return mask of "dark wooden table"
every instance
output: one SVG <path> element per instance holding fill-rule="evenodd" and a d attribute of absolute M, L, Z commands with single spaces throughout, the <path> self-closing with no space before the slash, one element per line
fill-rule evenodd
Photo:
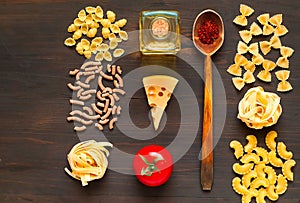
<path fill-rule="evenodd" d="M 291 76 L 289 80 L 295 89 L 287 94 L 278 93 L 282 99 L 283 113 L 277 125 L 261 130 L 250 130 L 237 117 L 237 104 L 249 87 L 261 85 L 268 91 L 275 91 L 277 82 L 275 78 L 271 84 L 257 82 L 253 85 L 246 86 L 240 93 L 231 84 L 231 76 L 226 73 L 226 68 L 232 63 L 239 37 L 237 32 L 241 29 L 232 23 L 233 18 L 237 15 L 240 1 L 229 0 L 205 1 L 201 0 L 183 1 L 116 1 L 68 1 L 64 0 L 20 1 L 15 0 L 9 1 L 1 0 L 0 5 L 0 83 L 0 121 L 1 125 L 0 140 L 0 202 L 154 202 L 231 202 L 240 202 L 241 197 L 232 190 L 231 181 L 235 175 L 231 167 L 235 161 L 232 151 L 229 147 L 230 140 L 236 139 L 245 144 L 245 135 L 254 134 L 259 137 L 259 145 L 264 147 L 264 136 L 271 129 L 277 130 L 279 134 L 278 140 L 286 142 L 289 150 L 294 151 L 294 159 L 300 164 L 300 113 L 299 97 L 300 89 L 300 59 L 299 55 L 300 49 L 300 4 L 298 0 L 276 1 L 244 1 L 255 8 L 255 15 L 249 18 L 252 22 L 257 15 L 266 12 L 284 14 L 284 23 L 290 32 L 282 38 L 283 44 L 294 48 L 295 52 L 290 61 Z M 102 180 L 92 182 L 85 188 L 66 174 L 63 169 L 67 164 L 66 155 L 74 144 L 80 141 L 73 129 L 73 123 L 67 123 L 66 118 L 71 110 L 71 106 L 68 101 L 73 93 L 65 86 L 69 82 L 74 82 L 73 78 L 69 77 L 68 71 L 81 65 L 85 59 L 63 45 L 64 39 L 70 35 L 65 30 L 81 9 L 88 5 L 100 4 L 106 10 L 114 10 L 120 18 L 125 16 L 128 20 L 126 27 L 127 32 L 138 30 L 139 11 L 150 9 L 154 10 L 163 9 L 179 10 L 181 17 L 181 34 L 190 39 L 193 21 L 199 12 L 206 8 L 215 9 L 223 16 L 226 30 L 224 44 L 213 60 L 222 78 L 226 92 L 227 108 L 227 115 L 222 135 L 214 151 L 214 180 L 213 191 L 203 192 L 200 186 L 200 163 L 198 159 L 201 142 L 200 127 L 198 135 L 186 154 L 174 165 L 174 172 L 167 184 L 157 188 L 148 188 L 139 183 L 134 176 L 122 174 L 109 169 Z M 188 65 L 175 57 L 143 57 L 137 52 L 119 61 L 124 69 L 124 73 L 142 65 L 158 63 L 172 68 L 188 80 L 196 94 L 199 103 L 190 103 L 202 109 L 203 102 L 202 95 L 203 82 L 191 69 Z M 118 130 L 106 131 L 107 137 L 115 146 L 129 153 L 134 153 L 144 145 L 154 143 L 166 146 L 172 141 L 180 123 L 178 117 L 178 104 L 174 98 L 166 112 L 171 115 L 162 134 L 153 139 L 143 141 L 135 141 L 121 134 Z M 136 93 L 131 102 L 131 119 L 140 126 L 150 125 L 147 115 L 148 109 L 144 93 L 142 89 Z M 299 165 L 294 168 L 294 182 L 289 182 L 289 190 L 277 202 L 300 203 L 300 174 Z M 181 52 L 191 54 L 196 53 L 194 47 L 188 47 Z M 200 125 L 191 121 L 190 125 Z"/>

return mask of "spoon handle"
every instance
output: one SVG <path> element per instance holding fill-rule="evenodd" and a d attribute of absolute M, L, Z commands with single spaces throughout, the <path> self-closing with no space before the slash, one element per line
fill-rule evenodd
<path fill-rule="evenodd" d="M 204 90 L 204 100 L 203 119 L 202 142 L 202 151 L 201 174 L 201 181 L 202 189 L 205 190 L 211 190 L 213 182 L 213 141 L 212 137 L 213 127 L 212 123 L 213 119 L 213 111 L 212 88 L 212 62 L 211 58 L 208 54 L 205 59 L 204 66 L 205 83 Z"/>

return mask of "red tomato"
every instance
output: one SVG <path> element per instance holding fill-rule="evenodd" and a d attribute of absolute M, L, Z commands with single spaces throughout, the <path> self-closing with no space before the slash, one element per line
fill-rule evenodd
<path fill-rule="evenodd" d="M 148 186 L 154 187 L 159 186 L 165 183 L 171 176 L 173 169 L 173 160 L 172 156 L 168 150 L 161 146 L 157 145 L 150 145 L 141 149 L 135 156 L 133 162 L 133 168 L 137 178 L 140 182 Z"/>

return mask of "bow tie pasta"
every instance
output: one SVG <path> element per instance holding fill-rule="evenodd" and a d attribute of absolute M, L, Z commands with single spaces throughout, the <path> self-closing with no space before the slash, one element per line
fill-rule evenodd
<path fill-rule="evenodd" d="M 277 87 L 277 91 L 284 92 L 285 92 L 289 91 L 293 89 L 290 83 L 287 81 L 289 77 L 290 73 L 290 71 L 286 70 L 282 70 L 275 72 L 275 74 L 277 78 L 280 82 L 279 82 Z"/>
<path fill-rule="evenodd" d="M 248 24 L 247 18 L 245 18 L 253 14 L 254 11 L 255 10 L 250 7 L 244 4 L 240 4 L 240 11 L 241 15 L 236 16 L 234 20 L 232 21 L 238 25 L 245 26 Z"/>
<path fill-rule="evenodd" d="M 263 13 L 258 16 L 257 19 L 259 23 L 252 22 L 248 29 L 239 30 L 239 34 L 241 39 L 238 43 L 237 48 L 237 52 L 234 58 L 234 63 L 227 68 L 227 72 L 232 75 L 237 76 L 232 78 L 233 85 L 237 90 L 241 90 L 246 84 L 254 83 L 256 79 L 253 74 L 257 68 L 263 68 L 263 70 L 259 70 L 256 76 L 261 81 L 269 83 L 272 82 L 272 76 L 271 71 L 277 67 L 282 68 L 289 68 L 289 60 L 288 58 L 292 56 L 294 51 L 292 48 L 282 45 L 280 37 L 288 33 L 288 29 L 282 24 L 283 20 L 283 14 L 276 14 L 272 16 L 268 13 Z M 254 13 L 254 9 L 244 4 L 240 4 L 240 11 L 241 15 L 236 16 L 232 22 L 238 25 L 245 26 L 248 24 L 247 17 Z M 291 84 L 288 82 L 286 77 L 287 73 L 283 75 L 280 73 L 278 80 L 280 81 L 277 87 L 277 91 L 282 92 L 287 92 L 293 89 Z M 279 49 L 281 56 L 275 60 L 274 55 L 269 59 L 265 59 L 262 55 L 267 56 L 273 49 Z M 265 37 L 273 34 L 271 37 L 264 40 Z M 260 40 L 255 39 L 256 36 L 260 36 Z M 272 62 L 276 60 L 276 63 Z"/>

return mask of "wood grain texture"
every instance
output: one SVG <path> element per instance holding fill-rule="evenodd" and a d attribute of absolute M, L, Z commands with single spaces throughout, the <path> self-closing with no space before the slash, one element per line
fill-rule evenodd
<path fill-rule="evenodd" d="M 204 67 L 204 75 L 205 79 L 204 88 L 204 104 L 203 108 L 202 141 L 201 149 L 202 154 L 201 169 L 201 181 L 202 189 L 208 191 L 212 189 L 213 179 L 213 164 L 214 166 L 213 159 L 213 94 L 212 89 L 213 91 L 212 84 L 212 63 L 211 56 L 207 55 L 205 58 Z"/>
<path fill-rule="evenodd" d="M 241 202 L 241 197 L 231 189 L 231 180 L 235 175 L 231 167 L 235 160 L 229 145 L 231 140 L 236 139 L 246 144 L 245 136 L 249 134 L 257 134 L 259 146 L 264 146 L 264 137 L 269 130 L 276 130 L 279 134 L 277 140 L 284 141 L 289 150 L 293 151 L 296 162 L 300 164 L 300 112 L 300 68 L 300 25 L 299 0 L 275 1 L 265 0 L 245 1 L 225 0 L 208 1 L 200 0 L 181 1 L 177 0 L 105 1 L 29 0 L 2 0 L 0 8 L 0 121 L 1 125 L 0 138 L 0 202 L 149 202 L 199 202 L 206 203 L 225 202 L 236 203 Z M 213 190 L 209 192 L 202 191 L 200 183 L 200 164 L 198 159 L 201 143 L 201 128 L 192 145 L 180 160 L 175 163 L 173 176 L 166 184 L 158 188 L 149 188 L 140 184 L 134 176 L 118 173 L 109 169 L 102 180 L 93 182 L 83 189 L 79 182 L 68 177 L 63 170 L 67 165 L 66 155 L 74 144 L 80 141 L 73 129 L 73 125 L 65 120 L 72 108 L 68 102 L 73 93 L 65 86 L 69 82 L 74 82 L 74 79 L 68 76 L 68 71 L 80 66 L 84 62 L 84 58 L 76 54 L 74 50 L 63 45 L 64 39 L 70 36 L 66 30 L 77 14 L 84 6 L 99 4 L 106 10 L 116 11 L 118 18 L 127 17 L 126 31 L 138 30 L 138 18 L 141 10 L 174 9 L 181 13 L 181 33 L 191 39 L 191 34 L 193 22 L 198 13 L 207 8 L 215 9 L 224 18 L 225 38 L 223 46 L 212 59 L 220 74 L 226 91 L 227 115 L 225 126 L 214 150 L 214 183 Z M 290 59 L 291 75 L 289 80 L 295 89 L 289 93 L 280 93 L 283 114 L 276 125 L 262 130 L 254 131 L 237 119 L 237 104 L 249 87 L 261 85 L 268 91 L 275 92 L 277 83 L 275 76 L 272 83 L 268 84 L 258 81 L 239 92 L 232 85 L 231 76 L 226 73 L 226 69 L 233 61 L 239 36 L 238 31 L 242 29 L 231 22 L 238 13 L 240 1 L 255 8 L 255 13 L 247 19 L 252 22 L 256 20 L 256 16 L 265 12 L 272 14 L 283 13 L 283 22 L 289 30 L 288 34 L 282 37 L 282 44 L 295 48 L 295 53 Z M 201 110 L 203 106 L 203 81 L 187 63 L 173 56 L 161 57 L 143 57 L 140 53 L 136 52 L 119 60 L 125 74 L 138 67 L 157 64 L 168 67 L 184 77 L 195 93 L 198 103 L 192 103 L 188 95 L 181 93 L 178 97 L 185 98 L 189 105 L 198 105 Z M 159 144 L 166 146 L 173 140 L 180 126 L 180 117 L 179 104 L 173 96 L 167 108 L 168 120 L 165 128 L 159 136 L 145 141 L 131 139 L 117 130 L 105 132 L 109 140 L 118 148 L 129 153 L 134 153 L 147 144 Z M 131 118 L 137 126 L 144 127 L 149 125 L 147 101 L 143 91 L 139 89 L 131 100 L 130 111 Z M 297 164 L 294 168 L 294 182 L 289 182 L 288 191 L 278 199 L 277 203 L 299 203 L 300 195 L 300 168 Z M 193 46 L 182 50 L 191 58 L 198 55 Z M 200 125 L 192 120 L 186 126 Z"/>

